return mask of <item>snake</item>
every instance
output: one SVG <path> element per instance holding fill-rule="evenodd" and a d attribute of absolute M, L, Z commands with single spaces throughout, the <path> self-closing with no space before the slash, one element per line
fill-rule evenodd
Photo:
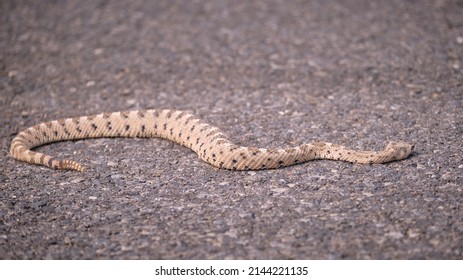
<path fill-rule="evenodd" d="M 11 142 L 10 154 L 13 158 L 24 162 L 46 166 L 54 169 L 84 171 L 84 167 L 76 161 L 65 159 L 59 159 L 31 149 L 47 144 L 60 141 L 96 138 L 122 137 L 159 138 L 167 139 L 191 149 L 197 154 L 200 159 L 218 168 L 232 170 L 256 170 L 280 168 L 313 160 L 322 159 L 337 160 L 362 164 L 378 164 L 405 159 L 413 152 L 415 146 L 402 141 L 389 142 L 383 150 L 375 151 L 352 150 L 344 146 L 322 141 L 317 141 L 287 148 L 262 148 L 242 146 L 234 144 L 222 130 L 185 111 L 165 109 L 152 109 L 146 110 L 123 111 L 60 119 L 44 122 L 28 128 L 18 133 Z"/>

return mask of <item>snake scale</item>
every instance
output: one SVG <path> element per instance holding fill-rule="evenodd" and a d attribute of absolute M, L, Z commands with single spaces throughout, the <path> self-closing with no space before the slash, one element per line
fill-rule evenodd
<path fill-rule="evenodd" d="M 176 110 L 154 110 L 143 110 L 123 112 L 103 113 L 95 115 L 54 120 L 36 125 L 21 132 L 13 139 L 10 150 L 11 156 L 18 160 L 41 165 L 57 169 L 83 171 L 83 167 L 75 161 L 58 159 L 30 149 L 45 144 L 59 141 L 105 137 L 158 137 L 168 139 L 191 149 L 203 160 L 216 167 L 233 170 L 254 170 L 278 168 L 317 159 L 325 159 L 340 160 L 355 163 L 384 163 L 407 158 L 413 151 L 414 146 L 403 142 L 390 142 L 384 150 L 376 152 L 372 151 L 355 151 L 339 145 L 325 142 L 317 142 L 305 144 L 296 147 L 283 149 L 274 149 L 239 146 L 230 141 L 226 135 L 218 128 L 210 125 L 190 113 Z"/>

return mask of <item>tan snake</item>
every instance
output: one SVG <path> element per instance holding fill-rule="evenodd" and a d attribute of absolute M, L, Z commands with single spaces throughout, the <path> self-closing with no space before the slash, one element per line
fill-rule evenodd
<path fill-rule="evenodd" d="M 305 144 L 296 147 L 283 149 L 271 149 L 239 146 L 230 141 L 226 135 L 219 129 L 204 122 L 190 113 L 174 110 L 139 110 L 139 111 L 105 113 L 96 115 L 54 120 L 36 125 L 21 132 L 13 139 L 10 150 L 11 156 L 18 160 L 46 166 L 57 169 L 63 169 L 83 171 L 83 167 L 77 162 L 70 160 L 61 160 L 39 152 L 33 152 L 32 148 L 45 144 L 58 141 L 105 137 L 158 137 L 168 139 L 187 147 L 196 152 L 201 159 L 216 167 L 234 170 L 253 170 L 278 168 L 317 159 L 325 159 L 340 160 L 355 163 L 384 163 L 407 158 L 413 151 L 414 146 L 403 142 L 391 142 L 381 151 L 355 151 L 339 145 L 323 142 L 317 142 Z"/>

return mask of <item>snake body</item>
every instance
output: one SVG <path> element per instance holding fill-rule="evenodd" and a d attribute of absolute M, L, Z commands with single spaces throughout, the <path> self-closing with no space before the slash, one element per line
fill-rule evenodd
<path fill-rule="evenodd" d="M 13 139 L 10 150 L 11 156 L 18 160 L 41 165 L 57 169 L 83 171 L 83 167 L 77 162 L 66 159 L 62 160 L 30 149 L 45 144 L 59 141 L 106 137 L 158 137 L 168 139 L 191 149 L 203 160 L 216 167 L 233 170 L 254 170 L 278 168 L 317 159 L 325 159 L 340 160 L 355 163 L 384 163 L 407 158 L 413 150 L 413 146 L 403 142 L 390 142 L 384 150 L 376 152 L 372 151 L 355 151 L 339 145 L 325 142 L 317 142 L 305 144 L 296 147 L 283 149 L 273 149 L 239 146 L 230 141 L 228 137 L 218 128 L 206 123 L 199 118 L 187 112 L 175 110 L 154 110 L 143 110 L 124 112 L 103 113 L 95 115 L 54 120 L 36 125 L 21 132 Z"/>

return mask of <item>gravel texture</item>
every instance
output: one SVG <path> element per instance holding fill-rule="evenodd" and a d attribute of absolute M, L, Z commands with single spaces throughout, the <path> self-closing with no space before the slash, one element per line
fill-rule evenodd
<path fill-rule="evenodd" d="M 0 256 L 4 259 L 463 259 L 463 137 L 463 5 L 461 1 L 324 1 L 80 1 L 35 1 L 2 0 L 0 6 Z M 333 161 L 314 161 L 282 169 L 254 172 L 235 172 L 216 169 L 201 161 L 188 148 L 160 139 L 100 139 L 58 143 L 41 147 L 40 151 L 56 156 L 78 160 L 87 168 L 85 172 L 60 172 L 16 161 L 8 156 L 9 143 L 19 131 L 40 122 L 58 118 L 140 108 L 172 108 L 190 111 L 227 132 L 237 143 L 267 147 L 286 147 L 316 140 L 330 141 L 355 148 L 380 149 L 390 140 L 401 140 L 416 144 L 416 151 L 410 159 L 383 165 L 359 165 Z"/>

